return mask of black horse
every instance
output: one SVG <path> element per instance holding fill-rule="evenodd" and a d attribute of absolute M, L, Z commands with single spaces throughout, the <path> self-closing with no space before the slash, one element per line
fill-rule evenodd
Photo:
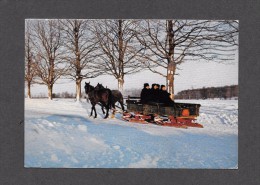
<path fill-rule="evenodd" d="M 122 110 L 125 111 L 123 101 L 123 97 L 122 93 L 118 90 L 111 90 L 112 94 L 112 101 L 113 107 L 115 107 L 115 103 L 118 102 L 120 103 L 121 107 Z M 105 89 L 105 87 L 101 84 L 99 82 L 95 88 L 97 90 L 101 89 Z M 103 106 L 102 109 L 103 111 Z M 104 114 L 104 111 L 103 112 Z"/>
<path fill-rule="evenodd" d="M 112 94 L 111 90 L 106 88 L 102 89 L 95 89 L 92 85 L 91 87 L 90 82 L 88 83 L 85 82 L 85 91 L 88 96 L 89 99 L 92 105 L 91 113 L 90 115 L 91 117 L 94 109 L 95 115 L 94 119 L 95 117 L 96 119 L 97 115 L 95 107 L 96 104 L 101 103 L 102 106 L 106 108 L 106 116 L 104 118 L 106 119 L 108 116 L 109 109 L 113 106 L 112 101 Z"/>

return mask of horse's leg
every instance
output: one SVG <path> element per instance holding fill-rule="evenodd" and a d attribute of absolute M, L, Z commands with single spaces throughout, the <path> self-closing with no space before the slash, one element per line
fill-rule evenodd
<path fill-rule="evenodd" d="M 116 107 L 115 109 L 115 104 L 113 104 L 113 108 L 111 109 L 113 109 L 112 113 L 111 118 L 114 118 L 115 117 Z"/>
<path fill-rule="evenodd" d="M 124 111 L 124 106 L 122 101 L 119 101 L 120 104 L 123 111 L 124 113 L 125 109 Z"/>
<path fill-rule="evenodd" d="M 108 118 L 109 114 L 109 104 L 107 104 L 106 106 L 105 104 L 106 110 L 106 117 L 105 115 L 104 119 Z"/>
<path fill-rule="evenodd" d="M 92 116 L 93 110 L 93 102 L 92 104 L 90 118 Z"/>
<path fill-rule="evenodd" d="M 93 107 L 95 113 L 95 117 L 93 118 L 97 118 L 97 114 L 95 106 L 95 103 Z"/>
<path fill-rule="evenodd" d="M 116 109 L 115 106 L 115 102 L 113 102 L 111 106 L 112 112 L 111 118 L 114 118 L 115 116 Z"/>
<path fill-rule="evenodd" d="M 103 114 L 105 114 L 104 108 L 103 104 L 101 107 Z"/>

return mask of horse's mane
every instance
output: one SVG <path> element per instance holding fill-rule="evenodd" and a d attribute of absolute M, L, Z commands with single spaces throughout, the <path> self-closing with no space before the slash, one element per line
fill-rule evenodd
<path fill-rule="evenodd" d="M 102 84 L 98 83 L 95 88 L 96 89 L 105 89 L 105 88 Z"/>

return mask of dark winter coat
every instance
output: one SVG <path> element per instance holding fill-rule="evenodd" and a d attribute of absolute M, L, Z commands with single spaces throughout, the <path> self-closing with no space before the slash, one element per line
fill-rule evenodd
<path fill-rule="evenodd" d="M 148 103 L 151 99 L 151 90 L 149 89 L 143 88 L 141 92 L 141 103 Z"/>
<path fill-rule="evenodd" d="M 151 89 L 151 102 L 159 102 L 160 98 L 160 90 L 158 89 Z"/>
<path fill-rule="evenodd" d="M 170 93 L 166 92 L 168 91 L 160 90 L 160 103 L 163 103 L 167 105 L 173 105 L 174 103 L 174 102 L 170 97 Z"/>

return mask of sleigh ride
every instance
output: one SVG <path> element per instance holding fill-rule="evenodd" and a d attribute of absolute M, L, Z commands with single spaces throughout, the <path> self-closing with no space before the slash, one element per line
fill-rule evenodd
<path fill-rule="evenodd" d="M 95 105 L 98 104 L 101 106 L 103 113 L 105 113 L 104 106 L 107 110 L 105 118 L 107 118 L 109 109 L 113 109 L 112 117 L 114 117 L 115 111 L 115 107 L 122 109 L 122 111 L 117 111 L 118 113 L 122 113 L 122 119 L 125 121 L 138 123 L 143 124 L 157 124 L 155 125 L 174 127 L 187 129 L 188 127 L 192 127 L 203 128 L 203 125 L 197 123 L 196 119 L 199 115 L 200 104 L 182 103 L 170 102 L 172 103 L 149 102 L 151 101 L 146 102 L 142 101 L 142 97 L 134 97 L 128 96 L 126 101 L 126 105 L 127 109 L 124 111 L 123 97 L 120 91 L 116 90 L 111 90 L 102 86 L 102 84 L 98 84 L 95 88 L 88 83 L 85 83 L 85 90 L 87 95 L 88 93 L 92 105 L 91 116 L 94 109 L 95 114 L 94 118 L 96 118 L 96 114 Z M 121 107 L 116 106 L 116 102 L 120 103 Z"/>

